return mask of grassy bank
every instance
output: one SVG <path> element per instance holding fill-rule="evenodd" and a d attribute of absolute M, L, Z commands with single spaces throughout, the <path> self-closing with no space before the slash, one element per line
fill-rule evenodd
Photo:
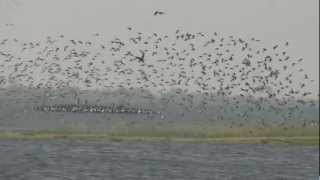
<path fill-rule="evenodd" d="M 51 140 L 58 139 L 77 140 L 100 141 L 132 141 L 155 142 L 189 142 L 196 143 L 194 142 L 207 143 L 230 143 L 234 144 L 238 143 L 259 144 L 290 144 L 313 145 L 319 145 L 319 128 L 293 128 L 284 130 L 281 128 L 273 128 L 265 128 L 261 129 L 245 128 L 213 130 L 205 129 L 200 130 L 183 129 L 179 129 L 168 131 L 163 130 L 141 131 L 136 130 L 114 131 L 107 132 L 73 131 L 64 130 L 56 131 L 41 131 L 19 132 L 14 132 L 6 131 L 0 132 L 0 140 Z"/>

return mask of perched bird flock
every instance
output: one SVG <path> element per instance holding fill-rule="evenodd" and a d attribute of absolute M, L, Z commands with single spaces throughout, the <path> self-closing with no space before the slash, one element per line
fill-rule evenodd
<path fill-rule="evenodd" d="M 69 104 L 65 105 L 61 105 L 45 106 L 38 106 L 33 108 L 38 111 L 51 112 L 74 112 L 83 113 L 81 112 L 88 113 L 114 113 L 141 114 L 160 114 L 160 112 L 155 112 L 150 109 L 143 109 L 126 107 L 122 105 L 117 105 L 117 106 L 113 104 L 112 106 L 92 105 L 80 105 Z"/>
<path fill-rule="evenodd" d="M 44 88 L 55 89 L 71 87 L 78 87 L 82 89 L 98 89 L 102 91 L 109 91 L 121 88 L 129 90 L 139 89 L 146 89 L 152 92 L 155 96 L 171 92 L 171 96 L 161 98 L 164 110 L 168 103 L 175 103 L 186 111 L 192 111 L 199 108 L 202 112 L 210 111 L 209 104 L 214 104 L 221 112 L 217 119 L 224 119 L 223 113 L 234 112 L 241 108 L 243 101 L 250 106 L 244 111 L 239 111 L 238 117 L 245 119 L 253 112 L 258 112 L 262 110 L 274 112 L 282 122 L 289 119 L 299 118 L 299 116 L 292 117 L 295 112 L 304 113 L 300 106 L 307 106 L 316 108 L 316 92 L 311 91 L 314 80 L 310 79 L 309 74 L 300 66 L 305 62 L 302 58 L 292 57 L 288 52 L 289 42 L 285 42 L 266 47 L 261 40 L 254 38 L 245 38 L 232 35 L 227 36 L 216 32 L 209 34 L 202 32 L 186 32 L 181 29 L 176 30 L 170 34 L 150 33 L 137 32 L 133 27 L 127 27 L 129 38 L 118 37 L 108 41 L 104 40 L 102 35 L 98 33 L 93 34 L 91 40 L 81 39 L 70 39 L 63 35 L 27 42 L 14 38 L 0 38 L 0 88 L 6 88 L 13 84 L 30 88 Z M 154 16 L 163 15 L 165 12 L 155 11 Z M 199 100 L 195 98 L 195 94 L 201 94 L 203 98 Z M 154 96 L 149 96 L 151 102 Z M 226 105 L 231 108 L 226 109 Z"/>

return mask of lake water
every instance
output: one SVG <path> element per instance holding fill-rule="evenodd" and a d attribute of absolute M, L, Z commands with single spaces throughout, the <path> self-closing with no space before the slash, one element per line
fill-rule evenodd
<path fill-rule="evenodd" d="M 319 169 L 319 147 L 311 146 L 281 145 L 238 145 L 190 143 L 150 143 L 116 142 L 87 142 L 55 140 L 49 141 L 12 141 L 2 140 L 0 143 L 0 179 L 4 179 L 8 180 L 15 179 L 46 179 L 50 180 L 59 179 L 110 179 L 114 180 L 123 179 L 132 179 L 137 180 L 150 179 L 154 180 L 179 179 L 183 180 L 192 179 L 240 179 L 251 180 L 263 179 L 294 180 L 298 179 L 305 180 L 311 180 L 318 179 Z"/>

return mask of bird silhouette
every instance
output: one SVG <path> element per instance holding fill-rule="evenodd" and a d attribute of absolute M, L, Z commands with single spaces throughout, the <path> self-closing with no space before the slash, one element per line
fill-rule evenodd
<path fill-rule="evenodd" d="M 141 50 L 138 51 L 141 53 L 141 56 L 136 56 L 134 57 L 139 60 L 137 61 L 143 63 L 145 62 L 145 52 Z"/>
<path fill-rule="evenodd" d="M 162 11 L 156 10 L 158 11 L 156 11 L 152 14 L 155 16 L 159 15 L 163 15 L 166 14 Z"/>

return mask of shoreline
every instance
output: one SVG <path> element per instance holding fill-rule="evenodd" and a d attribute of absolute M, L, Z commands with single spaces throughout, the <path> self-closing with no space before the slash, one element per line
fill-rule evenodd
<path fill-rule="evenodd" d="M 197 143 L 236 144 L 278 144 L 301 145 L 308 145 L 319 146 L 319 136 L 278 136 L 236 136 L 214 137 L 204 137 L 190 136 L 186 137 L 176 136 L 163 136 L 152 135 L 140 136 L 127 134 L 97 133 L 70 132 L 0 132 L 0 141 L 5 140 L 58 140 L 85 141 L 92 142 L 90 141 L 107 142 L 139 142 L 152 143 L 157 142 L 180 143 Z"/>

